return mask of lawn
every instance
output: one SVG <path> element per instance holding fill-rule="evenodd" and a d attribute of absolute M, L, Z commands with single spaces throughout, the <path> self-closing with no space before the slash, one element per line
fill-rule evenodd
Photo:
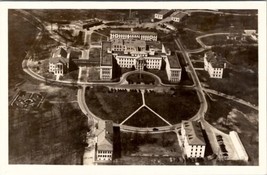
<path fill-rule="evenodd" d="M 124 123 L 125 125 L 139 127 L 153 127 L 166 126 L 167 124 L 161 119 L 145 107 L 143 107 L 129 119 Z"/>
<path fill-rule="evenodd" d="M 163 155 L 172 157 L 176 157 L 181 156 L 181 151 L 178 143 L 177 136 L 174 132 L 163 133 L 159 134 L 152 134 L 144 133 L 146 134 L 132 133 L 127 133 L 121 132 L 120 136 L 121 140 L 121 147 L 122 155 L 126 156 L 129 155 L 143 156 L 148 155 L 152 156 L 154 155 L 163 156 Z"/>
<path fill-rule="evenodd" d="M 206 120 L 220 130 L 228 133 L 228 132 L 233 130 L 237 131 L 242 142 L 249 156 L 250 160 L 249 165 L 258 165 L 258 112 L 248 107 L 238 103 L 213 95 L 212 97 L 217 101 L 209 101 L 209 109 L 205 117 Z M 231 112 L 233 116 L 227 116 Z"/>
<path fill-rule="evenodd" d="M 129 84 L 137 83 L 138 84 L 142 83 L 149 84 L 154 84 L 155 80 L 154 77 L 151 76 L 146 74 L 141 74 L 135 73 L 137 74 L 132 74 L 128 76 L 127 76 L 126 80 L 127 80 Z"/>
<path fill-rule="evenodd" d="M 153 93 L 155 92 L 150 93 L 146 93 L 145 96 L 146 103 L 149 107 L 160 115 L 166 120 L 172 124 L 175 124 L 181 122 L 181 120 L 186 120 L 194 116 L 197 112 L 200 106 L 199 101 L 197 95 L 195 91 L 181 89 L 177 89 L 174 94 L 167 94 Z"/>
<path fill-rule="evenodd" d="M 160 78 L 163 83 L 167 84 L 171 84 L 168 79 L 167 75 L 166 70 L 159 70 L 147 69 L 149 70 L 145 70 L 156 75 Z"/>
<path fill-rule="evenodd" d="M 212 36 L 206 37 L 201 38 L 201 40 L 205 45 L 209 46 L 220 45 L 224 44 L 228 44 L 226 35 L 216 35 Z"/>
<path fill-rule="evenodd" d="M 133 112 L 141 106 L 142 102 L 141 98 L 141 94 L 136 92 L 128 92 L 124 91 L 114 92 L 109 92 L 107 87 L 95 87 L 93 88 L 89 88 L 86 90 L 86 94 L 85 96 L 88 107 L 95 115 L 105 120 L 111 120 L 116 123 L 120 123 L 125 119 Z"/>

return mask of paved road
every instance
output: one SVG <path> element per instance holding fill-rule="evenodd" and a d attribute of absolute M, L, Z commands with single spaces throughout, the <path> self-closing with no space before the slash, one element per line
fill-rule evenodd
<path fill-rule="evenodd" d="M 203 91 L 202 86 L 199 80 L 194 68 L 190 59 L 188 53 L 183 46 L 179 38 L 178 38 L 174 40 L 176 41 L 175 42 L 178 47 L 183 55 L 184 58 L 187 65 L 188 65 L 189 73 L 191 73 L 192 80 L 193 80 L 196 91 L 200 102 L 200 107 L 198 113 L 189 120 L 199 120 L 200 118 L 204 118 L 204 116 L 207 110 L 207 103 L 205 95 Z"/>

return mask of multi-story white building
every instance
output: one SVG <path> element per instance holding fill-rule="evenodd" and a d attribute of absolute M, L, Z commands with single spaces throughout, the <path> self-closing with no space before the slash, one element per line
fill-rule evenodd
<path fill-rule="evenodd" d="M 153 32 L 139 31 L 134 31 L 132 28 L 130 31 L 116 30 L 111 30 L 110 33 L 110 40 L 117 39 L 135 39 L 147 41 L 157 41 L 157 33 Z"/>
<path fill-rule="evenodd" d="M 136 69 L 140 67 L 139 62 L 140 58 L 142 58 L 142 65 L 146 66 L 146 68 L 151 69 L 160 69 L 162 64 L 162 54 L 156 54 L 158 55 L 154 54 L 160 50 L 159 47 L 158 49 L 159 44 L 146 43 L 146 41 L 138 40 L 119 40 L 117 39 L 112 41 L 112 45 L 111 48 L 114 52 L 113 54 L 116 60 L 118 65 L 123 68 L 130 68 L 135 67 Z"/>
<path fill-rule="evenodd" d="M 180 82 L 181 78 L 181 75 L 182 71 L 176 52 L 175 54 L 167 55 L 165 59 L 166 63 L 166 70 L 167 76 L 169 81 L 175 83 Z"/>
<path fill-rule="evenodd" d="M 105 41 L 106 42 L 102 42 L 102 48 L 100 54 L 100 79 L 103 80 L 111 80 L 112 78 L 113 58 L 112 58 L 113 56 L 111 52 L 111 42 Z"/>
<path fill-rule="evenodd" d="M 157 19 L 163 20 L 161 19 L 163 19 L 172 13 L 172 11 L 170 10 L 162 10 L 154 14 L 154 18 Z"/>
<path fill-rule="evenodd" d="M 181 124 L 181 141 L 184 152 L 185 155 L 189 158 L 203 158 L 205 153 L 206 144 L 202 133 L 202 129 L 199 123 L 195 121 L 187 121 L 183 120 Z"/>
<path fill-rule="evenodd" d="M 97 137 L 96 142 L 97 140 L 96 147 L 96 161 L 104 162 L 108 162 L 112 161 L 113 153 L 113 122 L 109 120 L 100 120 L 98 123 L 98 127 L 96 133 Z"/>
<path fill-rule="evenodd" d="M 183 18 L 188 14 L 181 12 L 179 12 L 171 16 L 171 20 L 175 22 L 180 22 L 182 19 Z"/>
<path fill-rule="evenodd" d="M 211 51 L 209 51 L 205 53 L 204 58 L 204 70 L 208 71 L 210 77 L 213 78 L 221 78 L 223 77 L 223 73 L 225 67 L 226 69 L 226 63 L 223 61 L 225 60 L 222 56 L 218 55 L 215 53 Z"/>
<path fill-rule="evenodd" d="M 57 76 L 63 76 L 64 74 L 67 70 L 69 66 L 69 62 L 67 58 L 68 54 L 66 50 L 63 48 L 59 47 L 52 53 L 52 57 L 49 60 L 49 72 L 50 72 Z"/>

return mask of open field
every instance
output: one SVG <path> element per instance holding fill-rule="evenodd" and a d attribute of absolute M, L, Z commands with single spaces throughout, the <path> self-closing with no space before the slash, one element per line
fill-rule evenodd
<path fill-rule="evenodd" d="M 108 92 L 108 88 L 104 87 L 95 87 L 86 90 L 86 94 L 85 96 L 88 107 L 95 115 L 105 120 L 111 120 L 116 123 L 120 123 L 121 122 L 125 119 L 133 112 L 140 107 L 142 102 L 141 98 L 141 94 L 136 92 L 128 92 L 124 91 L 114 92 Z"/>
<path fill-rule="evenodd" d="M 35 40 L 36 35 L 38 31 L 33 25 L 29 23 L 11 10 L 9 10 L 8 27 L 9 31 L 8 36 L 8 55 L 9 59 L 8 64 L 8 71 L 9 77 L 8 81 L 9 85 L 8 84 L 9 89 L 13 87 L 18 83 L 23 81 L 24 79 L 24 72 L 23 72 L 21 64 L 26 55 L 26 53 L 31 47 Z M 27 40 L 24 39 L 27 38 Z"/>
<path fill-rule="evenodd" d="M 38 109 L 32 110 L 22 110 L 16 109 L 10 106 L 9 109 L 9 163 L 12 164 L 82 164 L 81 160 L 85 144 L 83 141 L 85 138 L 86 132 L 88 128 L 87 123 L 87 118 L 80 112 L 78 104 L 72 100 L 76 99 L 74 95 L 76 91 L 75 89 L 55 87 L 44 85 L 30 84 L 27 82 L 20 86 L 20 88 L 38 92 L 40 90 L 41 90 L 47 93 L 46 99 Z"/>
<path fill-rule="evenodd" d="M 257 74 L 258 70 L 258 47 L 252 46 L 241 46 L 243 47 L 237 46 L 233 46 L 235 47 L 213 47 L 212 49 L 213 51 L 218 53 L 225 57 L 230 64 L 231 65 L 228 64 L 230 67 L 235 69 L 239 71 L 244 71 L 251 72 Z"/>
<path fill-rule="evenodd" d="M 166 120 L 172 124 L 175 124 L 181 122 L 181 120 L 186 120 L 194 116 L 197 112 L 200 106 L 197 95 L 195 91 L 179 89 L 180 90 L 176 90 L 174 94 L 161 94 L 152 92 L 150 93 L 146 93 L 145 95 L 146 103 L 149 107 L 160 115 Z"/>
<path fill-rule="evenodd" d="M 247 72 L 237 72 L 233 70 L 226 69 L 225 71 L 224 69 L 224 74 L 222 79 L 218 79 L 210 78 L 209 77 L 208 73 L 205 71 L 196 71 L 201 82 L 203 82 L 209 89 L 213 89 L 226 94 L 235 96 L 244 100 L 247 101 L 251 102 L 253 104 L 258 105 L 258 78 L 255 74 Z"/>
<path fill-rule="evenodd" d="M 209 110 L 206 115 L 205 119 L 210 123 L 220 130 L 221 130 L 227 133 L 232 130 L 234 130 L 238 133 L 241 140 L 249 156 L 249 165 L 258 165 L 258 155 L 259 157 L 258 150 L 258 111 L 256 111 L 240 104 L 214 95 L 211 96 L 217 101 L 209 101 Z"/>
<path fill-rule="evenodd" d="M 215 14 L 199 12 L 193 12 L 190 17 L 186 18 L 187 19 L 182 22 L 189 28 L 195 30 L 199 30 L 205 32 L 226 31 L 230 29 L 233 30 L 251 29 L 257 29 L 258 24 L 257 20 L 257 16 L 244 16 L 224 15 L 220 16 L 219 14 Z"/>
<path fill-rule="evenodd" d="M 84 9 L 48 9 L 50 10 L 44 9 L 40 9 L 36 10 L 28 10 L 38 16 L 42 19 L 46 21 L 53 22 L 58 22 L 62 21 L 62 22 L 66 21 L 79 20 L 85 20 L 101 17 L 101 19 L 106 20 L 119 20 L 123 19 L 125 15 L 128 15 L 128 10 L 115 10 L 109 9 L 111 10 L 102 9 L 96 10 L 98 9 L 90 9 L 92 10 Z"/>
<path fill-rule="evenodd" d="M 165 122 L 149 110 L 145 107 L 143 107 L 129 119 L 124 123 L 125 125 L 139 127 L 152 127 L 165 126 L 168 124 Z"/>

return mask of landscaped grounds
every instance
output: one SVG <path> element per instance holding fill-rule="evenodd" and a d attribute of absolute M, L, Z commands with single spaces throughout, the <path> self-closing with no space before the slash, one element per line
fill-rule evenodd
<path fill-rule="evenodd" d="M 180 89 L 175 91 L 173 94 L 165 94 L 150 92 L 152 93 L 146 93 L 145 96 L 147 106 L 148 106 L 171 124 L 175 124 L 181 122 L 181 120 L 186 120 L 194 116 L 197 112 L 200 106 L 198 98 L 196 92 L 191 90 L 186 90 Z"/>
<path fill-rule="evenodd" d="M 93 87 L 95 88 L 90 88 L 86 90 L 86 94 L 85 96 L 87 105 L 89 109 L 90 110 L 96 115 L 102 119 L 107 120 L 111 120 L 116 123 L 120 123 L 125 119 L 133 112 L 137 109 L 142 105 L 141 93 L 133 92 L 120 91 L 116 92 L 109 92 L 108 88 L 104 87 Z"/>
<path fill-rule="evenodd" d="M 41 102 L 44 98 L 44 96 L 39 93 L 34 93 L 23 91 L 19 91 L 10 105 L 18 108 L 25 109 L 35 108 L 39 107 L 39 106 Z"/>

